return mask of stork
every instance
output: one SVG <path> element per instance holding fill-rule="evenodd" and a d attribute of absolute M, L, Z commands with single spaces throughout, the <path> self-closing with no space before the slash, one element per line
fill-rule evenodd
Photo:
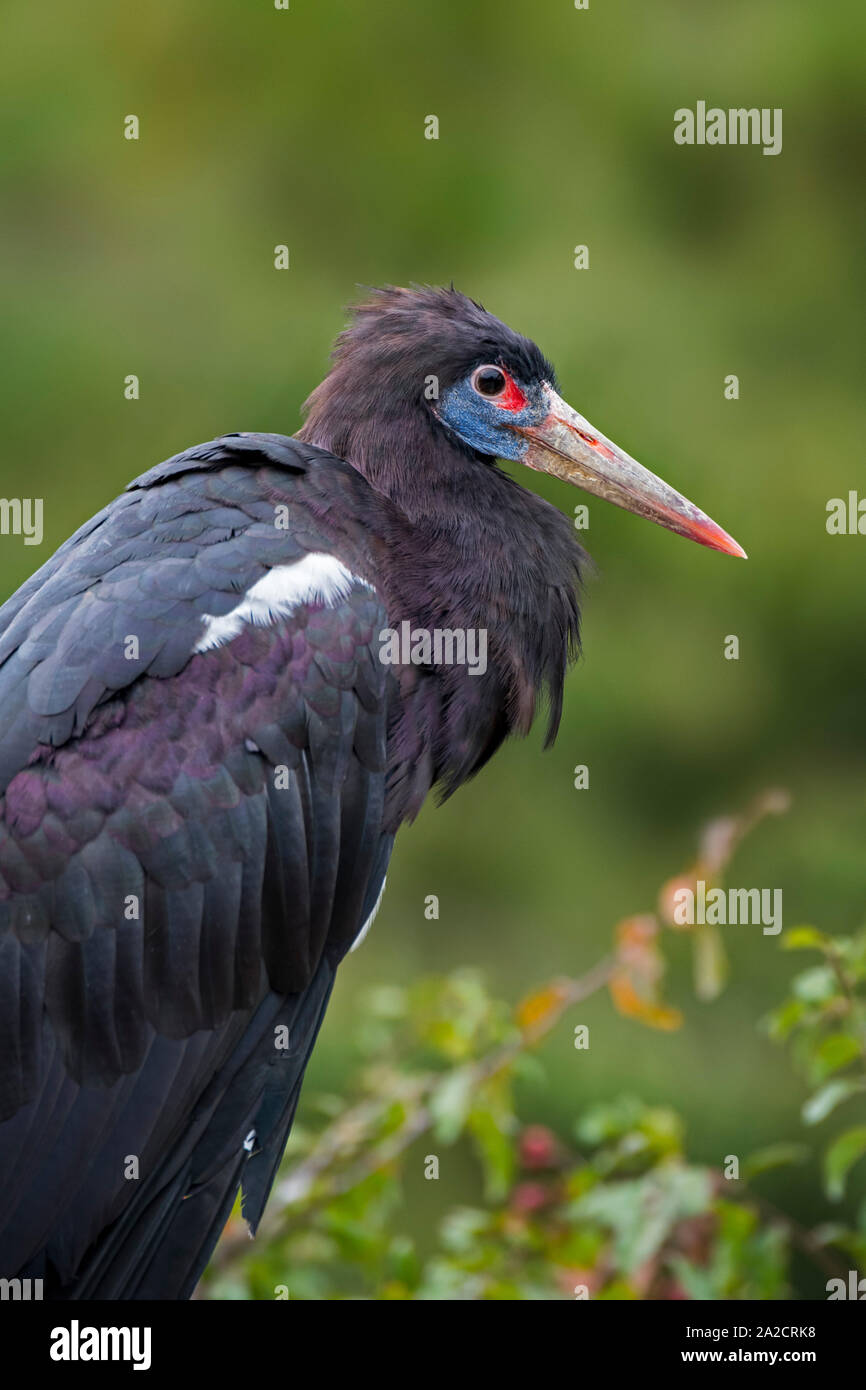
<path fill-rule="evenodd" d="M 453 288 L 378 290 L 356 309 L 297 435 L 230 433 L 152 467 L 82 527 L 0 609 L 0 1277 L 42 1279 L 45 1296 L 60 1299 L 180 1299 L 191 1295 L 240 1190 L 251 1232 L 260 1220 L 296 1109 L 302 1078 L 342 958 L 364 935 L 380 901 L 395 836 L 435 787 L 447 796 L 479 770 L 509 734 L 526 734 L 540 702 L 548 704 L 547 741 L 559 727 L 565 674 L 579 644 L 578 588 L 584 557 L 569 519 L 502 471 L 498 458 L 547 472 L 704 545 L 735 556 L 745 552 L 712 520 L 611 442 L 558 396 L 553 369 L 537 347 Z M 383 649 L 384 634 L 484 634 L 484 664 L 444 659 L 436 644 Z"/>

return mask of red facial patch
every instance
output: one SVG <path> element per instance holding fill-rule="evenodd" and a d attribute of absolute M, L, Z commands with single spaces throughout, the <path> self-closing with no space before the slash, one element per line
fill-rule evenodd
<path fill-rule="evenodd" d="M 494 398 L 494 403 L 500 408 L 510 411 L 519 411 L 526 406 L 527 400 L 523 393 L 511 376 L 503 371 L 506 382 L 505 390 L 498 396 Z"/>

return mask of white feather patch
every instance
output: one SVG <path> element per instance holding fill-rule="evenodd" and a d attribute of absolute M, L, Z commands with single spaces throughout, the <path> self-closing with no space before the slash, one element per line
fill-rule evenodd
<path fill-rule="evenodd" d="M 350 949 L 350 953 L 354 951 L 361 945 L 369 931 L 377 915 L 383 899 L 387 878 L 384 878 L 377 900 L 369 916 L 361 928 Z"/>
<path fill-rule="evenodd" d="M 230 612 L 222 616 L 204 615 L 205 630 L 193 650 L 198 653 L 216 648 L 230 641 L 241 632 L 245 624 L 267 626 L 288 615 L 300 605 L 312 602 L 331 604 L 345 597 L 355 585 L 371 586 L 354 574 L 335 557 L 323 552 L 312 552 L 294 564 L 273 567 L 248 590 Z"/>

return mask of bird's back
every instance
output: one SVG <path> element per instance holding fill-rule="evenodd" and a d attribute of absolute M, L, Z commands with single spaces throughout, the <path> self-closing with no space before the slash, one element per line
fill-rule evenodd
<path fill-rule="evenodd" d="M 258 1221 L 292 1119 L 303 1072 L 339 964 L 379 897 L 392 842 L 384 821 L 388 679 L 375 639 L 386 618 L 370 550 L 376 499 L 354 470 L 311 446 L 277 436 L 240 435 L 195 448 L 153 470 L 84 527 L 0 611 L 0 1275 L 43 1277 L 49 1294 L 61 1297 L 183 1297 L 192 1290 L 243 1181 L 247 1219 Z"/>

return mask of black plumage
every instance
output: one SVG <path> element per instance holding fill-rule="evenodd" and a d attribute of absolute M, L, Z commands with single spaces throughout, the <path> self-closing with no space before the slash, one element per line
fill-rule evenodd
<path fill-rule="evenodd" d="M 290 1127 L 304 1070 L 341 960 L 378 902 L 396 831 L 437 783 L 446 794 L 479 769 L 509 733 L 527 731 L 540 696 L 550 699 L 550 737 L 558 726 L 566 664 L 578 645 L 576 590 L 583 558 L 567 519 L 501 472 L 494 454 L 533 462 L 534 439 L 552 417 L 552 370 L 536 347 L 454 291 L 381 291 L 356 314 L 299 435 L 230 434 L 154 467 L 80 530 L 0 609 L 0 1276 L 43 1277 L 47 1295 L 60 1298 L 176 1298 L 190 1295 L 242 1183 L 246 1218 L 256 1228 Z M 420 628 L 483 629 L 490 638 L 484 674 L 455 665 L 382 662 L 380 634 L 405 620 Z M 491 362 L 509 383 L 498 401 L 474 400 L 474 372 Z"/>

